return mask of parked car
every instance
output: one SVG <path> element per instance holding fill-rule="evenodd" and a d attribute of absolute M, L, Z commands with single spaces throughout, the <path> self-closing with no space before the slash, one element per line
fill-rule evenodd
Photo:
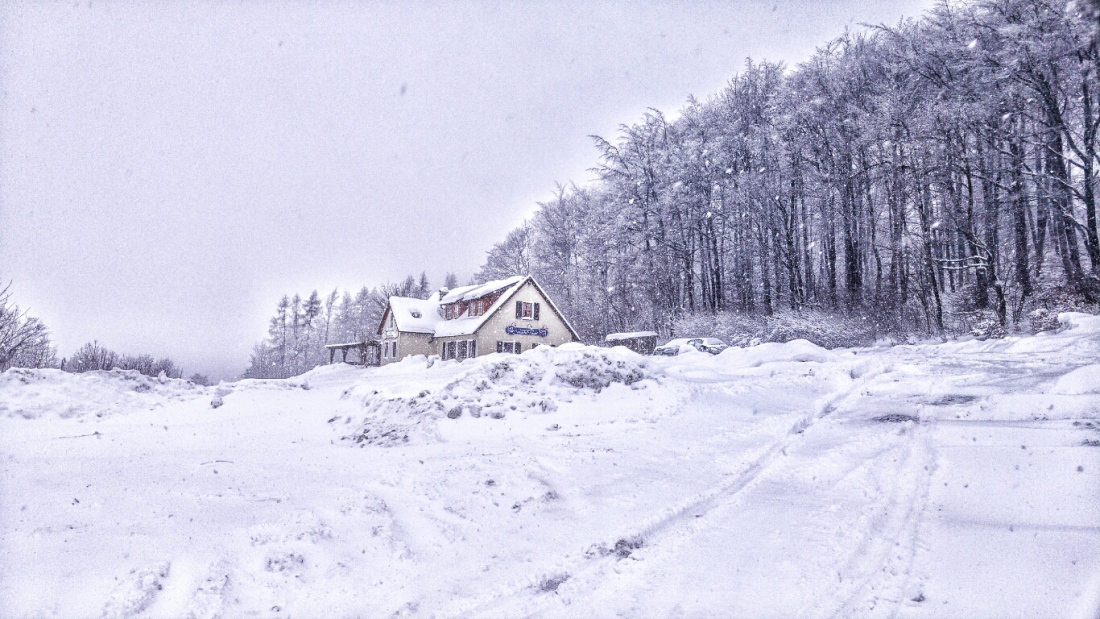
<path fill-rule="evenodd" d="M 681 338 L 672 340 L 654 350 L 653 355 L 674 356 L 692 350 L 713 354 L 717 354 L 728 348 L 728 344 L 717 338 Z"/>

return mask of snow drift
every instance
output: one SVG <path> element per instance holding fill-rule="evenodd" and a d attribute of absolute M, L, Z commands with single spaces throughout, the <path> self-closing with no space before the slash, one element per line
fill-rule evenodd
<path fill-rule="evenodd" d="M 0 374 L 0 417 L 11 416 L 33 419 L 48 415 L 65 418 L 112 415 L 162 407 L 170 403 L 201 397 L 206 394 L 206 388 L 185 380 L 147 377 L 134 370 L 96 371 L 76 374 L 50 369 L 35 370 L 14 368 Z"/>

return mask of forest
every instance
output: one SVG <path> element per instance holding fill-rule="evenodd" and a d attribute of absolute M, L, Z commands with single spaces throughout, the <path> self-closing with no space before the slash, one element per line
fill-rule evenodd
<path fill-rule="evenodd" d="M 1100 108 L 1095 15 L 1082 6 L 1041 0 L 984 0 L 941 3 L 922 18 L 848 34 L 822 46 L 810 60 L 793 68 L 750 60 L 722 91 L 704 100 L 690 99 L 674 119 L 653 109 L 637 124 L 622 127 L 615 140 L 597 137 L 596 183 L 557 187 L 556 196 L 490 251 L 479 279 L 529 271 L 548 289 L 588 340 L 616 330 L 654 329 L 666 336 L 706 327 L 727 334 L 813 331 L 817 322 L 864 340 L 886 336 L 939 336 L 971 331 L 993 336 L 1027 327 L 1060 309 L 1093 307 L 1100 296 L 1100 248 L 1096 213 Z"/>

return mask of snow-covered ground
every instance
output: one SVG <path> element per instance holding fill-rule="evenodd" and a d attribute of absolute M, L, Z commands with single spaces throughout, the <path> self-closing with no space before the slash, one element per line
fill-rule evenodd
<path fill-rule="evenodd" d="M 671 358 L 643 358 L 627 350 L 569 346 L 457 363 L 412 359 L 380 369 L 328 366 L 291 380 L 245 381 L 209 388 L 127 374 L 12 370 L 0 377 L 0 617 L 1097 617 L 1100 613 L 1100 317 L 1068 314 L 1062 332 L 1001 340 L 827 351 L 803 341 Z"/>

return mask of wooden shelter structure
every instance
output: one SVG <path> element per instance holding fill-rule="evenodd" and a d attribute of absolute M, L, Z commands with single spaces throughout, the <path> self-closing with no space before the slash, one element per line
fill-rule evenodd
<path fill-rule="evenodd" d="M 651 355 L 656 347 L 658 335 L 656 332 L 648 331 L 639 331 L 641 332 L 619 333 L 613 333 L 606 336 L 605 340 L 608 346 L 624 346 L 637 353 L 643 355 Z"/>
<path fill-rule="evenodd" d="M 342 362 L 368 366 L 376 366 L 380 365 L 381 357 L 381 343 L 372 339 L 367 341 L 324 345 L 330 351 L 330 364 L 334 362 L 335 355 L 337 350 L 341 351 L 342 355 Z M 353 349 L 358 352 L 358 360 L 349 362 L 348 359 L 348 351 Z"/>

